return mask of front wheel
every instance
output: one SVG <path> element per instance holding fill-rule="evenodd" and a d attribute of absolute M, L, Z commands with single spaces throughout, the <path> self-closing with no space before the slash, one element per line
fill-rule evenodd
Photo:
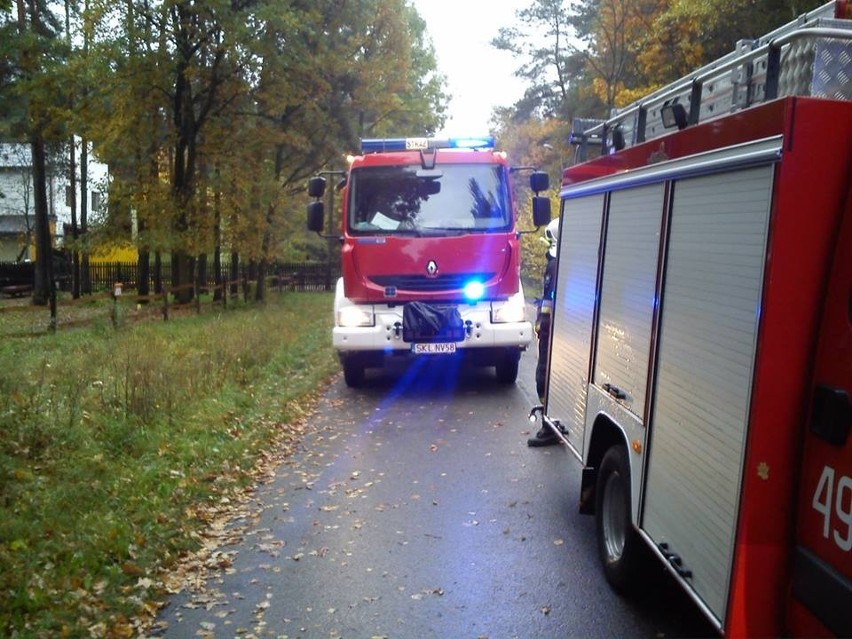
<path fill-rule="evenodd" d="M 365 376 L 365 368 L 363 363 L 359 357 L 351 356 L 344 359 L 342 363 L 343 367 L 345 381 L 348 387 L 353 388 L 357 388 L 363 385 Z"/>
<path fill-rule="evenodd" d="M 497 378 L 500 383 L 507 384 L 515 384 L 518 375 L 519 369 L 520 351 L 508 350 L 500 355 L 495 365 Z"/>
<path fill-rule="evenodd" d="M 617 445 L 610 448 L 605 454 L 599 467 L 596 486 L 596 516 L 597 538 L 599 553 L 607 580 L 616 591 L 626 593 L 633 591 L 638 582 L 638 577 L 641 547 L 642 542 L 631 521 L 631 493 L 630 472 L 626 449 L 623 445 Z"/>

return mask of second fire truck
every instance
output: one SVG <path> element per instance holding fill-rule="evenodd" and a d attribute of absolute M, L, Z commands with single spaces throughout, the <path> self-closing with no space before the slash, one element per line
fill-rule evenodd
<path fill-rule="evenodd" d="M 335 292 L 333 344 L 340 358 L 348 386 L 362 385 L 367 368 L 382 367 L 390 357 L 441 357 L 453 362 L 463 357 L 479 365 L 495 367 L 499 382 L 515 383 L 521 354 L 533 337 L 532 326 L 526 318 L 525 301 L 520 279 L 520 245 L 510 179 L 512 171 L 503 152 L 495 151 L 493 137 L 475 139 L 394 138 L 362 140 L 361 155 L 350 157 L 342 188 L 341 252 L 342 274 Z M 550 201 L 536 194 L 548 188 L 547 174 L 534 171 L 530 177 L 534 225 L 540 226 L 550 221 Z M 308 206 L 308 229 L 319 232 L 323 230 L 324 203 L 319 199 Z M 325 179 L 317 176 L 309 181 L 309 195 L 321 199 L 325 190 Z"/>

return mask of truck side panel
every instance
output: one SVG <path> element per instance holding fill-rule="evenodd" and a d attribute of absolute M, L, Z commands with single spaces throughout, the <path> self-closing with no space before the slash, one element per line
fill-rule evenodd
<path fill-rule="evenodd" d="M 801 472 L 803 438 L 808 427 L 807 416 L 813 397 L 811 386 L 823 310 L 841 220 L 847 210 L 852 161 L 852 103 L 796 97 L 792 102 L 781 163 L 777 167 L 770 250 L 767 258 L 762 317 L 742 489 L 742 507 L 740 513 L 727 634 L 731 636 L 765 636 L 784 632 L 785 609 L 790 603 L 790 580 L 794 561 L 793 531 L 799 489 L 805 489 Z M 849 574 L 851 553 L 828 555 L 835 568 Z M 799 512 L 797 517 L 822 519 L 812 507 Z M 839 610 L 851 610 L 852 598 L 834 601 Z M 852 493 L 847 491 L 845 508 L 852 511 Z M 832 520 L 846 529 L 841 519 L 833 515 Z M 841 350 L 832 350 L 832 357 L 841 357 Z"/>
<path fill-rule="evenodd" d="M 643 527 L 656 544 L 663 544 L 682 559 L 683 567 L 693 573 L 687 582 L 720 621 L 724 623 L 738 509 L 741 475 L 759 317 L 763 271 L 772 186 L 772 166 L 682 180 L 675 183 L 658 343 L 658 358 L 650 437 Z"/>
<path fill-rule="evenodd" d="M 653 314 L 655 309 L 657 270 L 665 187 L 663 182 L 647 186 L 612 193 L 609 209 L 606 244 L 603 266 L 597 341 L 593 383 L 614 396 L 621 396 L 621 405 L 643 420 L 645 412 Z"/>
<path fill-rule="evenodd" d="M 804 448 L 792 588 L 794 603 L 788 616 L 789 627 L 796 636 L 852 636 L 852 489 L 852 331 L 852 186 L 851 174 L 843 224 L 840 232 L 821 327 Z"/>
<path fill-rule="evenodd" d="M 596 302 L 598 258 L 604 207 L 604 195 L 595 195 L 578 201 L 563 202 L 563 206 L 570 206 L 570 214 L 563 214 L 560 231 L 559 261 L 557 275 L 557 292 L 555 303 L 560 306 L 554 313 L 550 354 L 551 361 L 547 401 L 547 413 L 563 425 L 569 442 L 579 457 L 583 449 L 583 443 L 593 323 Z"/>

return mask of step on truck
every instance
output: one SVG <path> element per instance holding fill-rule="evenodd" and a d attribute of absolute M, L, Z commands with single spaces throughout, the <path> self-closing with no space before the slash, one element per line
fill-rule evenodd
<path fill-rule="evenodd" d="M 340 235 L 342 276 L 335 284 L 333 345 L 339 356 L 347 385 L 354 388 L 363 384 L 366 368 L 382 368 L 390 357 L 441 357 L 454 362 L 462 358 L 482 366 L 494 366 L 499 382 L 515 383 L 521 356 L 533 338 L 520 278 L 520 242 L 510 180 L 511 169 L 503 152 L 495 151 L 493 138 L 476 139 L 394 138 L 361 140 L 361 155 L 348 158 L 349 165 L 338 188 L 343 192 Z M 323 232 L 326 179 L 320 175 L 309 179 L 308 194 L 317 199 L 308 204 L 308 230 Z M 533 170 L 530 179 L 534 225 L 539 226 L 550 221 L 550 200 L 538 194 L 548 188 L 547 174 Z"/>
<path fill-rule="evenodd" d="M 852 636 L 852 275 L 852 6 L 844 1 L 829 3 L 759 39 L 740 43 L 731 54 L 621 110 L 609 120 L 577 126 L 573 142 L 598 151 L 597 157 L 563 170 L 558 263 L 545 402 L 530 413 L 554 431 L 582 465 L 579 511 L 595 514 L 599 552 L 607 579 L 618 591 L 639 588 L 658 559 L 724 637 Z"/>

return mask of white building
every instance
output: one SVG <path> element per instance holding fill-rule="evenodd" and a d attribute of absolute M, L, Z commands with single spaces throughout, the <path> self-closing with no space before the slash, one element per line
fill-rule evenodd
<path fill-rule="evenodd" d="M 32 172 L 31 148 L 29 144 L 0 143 L 0 262 L 32 259 L 35 240 L 34 229 L 35 211 Z M 67 158 L 54 158 L 54 162 L 48 161 L 47 176 L 47 190 L 48 212 L 55 245 L 61 244 L 64 226 L 71 223 L 70 193 L 66 171 Z M 96 218 L 104 209 L 106 202 L 105 195 L 109 178 L 107 166 L 93 159 L 90 151 L 88 166 L 88 178 L 87 209 L 90 221 Z M 77 154 L 77 218 L 79 223 L 80 192 L 79 183 L 79 164 L 80 150 L 78 145 Z"/>

